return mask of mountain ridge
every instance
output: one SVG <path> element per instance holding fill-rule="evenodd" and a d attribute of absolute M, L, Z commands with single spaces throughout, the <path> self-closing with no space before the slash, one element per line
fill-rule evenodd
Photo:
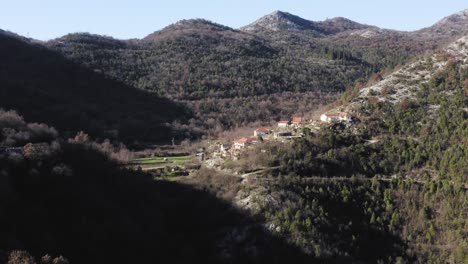
<path fill-rule="evenodd" d="M 290 13 L 277 10 L 239 29 L 250 32 L 257 32 L 262 30 L 260 29 L 269 29 L 275 31 L 282 29 L 288 29 L 288 27 L 279 25 L 277 24 L 281 22 L 288 24 L 297 22 L 301 26 L 290 27 L 289 29 L 298 30 L 302 28 L 306 30 L 310 30 L 314 27 L 323 27 L 324 25 L 336 23 L 341 24 L 348 24 L 348 26 L 337 32 L 329 32 L 329 34 L 340 33 L 344 31 L 370 28 L 401 33 L 417 33 L 422 32 L 443 26 L 447 26 L 450 27 L 450 24 L 462 23 L 466 26 L 468 22 L 468 9 L 465 9 L 456 13 L 446 16 L 430 26 L 416 30 L 410 31 L 383 28 L 373 25 L 368 25 L 360 23 L 344 17 L 336 17 L 320 21 L 315 21 L 306 19 Z M 268 25 L 267 22 L 273 22 L 277 23 Z M 463 25 L 459 27 L 462 28 Z"/>
<path fill-rule="evenodd" d="M 202 130 L 206 131 L 209 127 L 227 129 L 266 119 L 279 120 L 285 115 L 295 114 L 285 105 L 297 105 L 300 101 L 288 102 L 283 105 L 276 103 L 276 96 L 291 98 L 290 93 L 303 96 L 306 92 L 327 97 L 339 93 L 379 71 L 392 69 L 397 65 L 404 64 L 414 57 L 435 50 L 463 32 L 448 36 L 443 32 L 436 35 L 404 32 L 382 29 L 372 26 L 360 24 L 340 16 L 320 22 L 309 21 L 286 12 L 277 11 L 267 16 L 265 23 L 278 31 L 264 30 L 253 32 L 231 28 L 203 19 L 183 20 L 153 33 L 142 39 L 119 41 L 105 37 L 101 39 L 94 35 L 73 36 L 72 41 L 55 40 L 47 42 L 46 46 L 89 68 L 133 87 L 147 90 L 172 99 L 181 100 L 202 117 L 197 122 L 204 123 Z M 259 103 L 259 97 L 269 102 L 260 101 L 270 106 L 266 114 L 253 114 L 252 108 Z M 316 104 L 300 107 L 301 112 L 313 111 Z M 225 104 L 234 101 L 246 108 L 242 110 L 232 104 Z M 465 20 L 457 20 L 460 25 L 464 26 Z"/>
<path fill-rule="evenodd" d="M 431 26 L 414 31 L 414 33 L 425 37 L 437 35 L 440 35 L 440 37 L 445 37 L 450 38 L 451 42 L 455 40 L 454 37 L 461 35 L 468 34 L 468 9 L 466 9 L 445 17 L 437 22 Z"/>
<path fill-rule="evenodd" d="M 320 21 L 314 21 L 305 19 L 296 15 L 278 10 L 259 19 L 247 25 L 240 28 L 243 31 L 255 33 L 264 30 L 278 31 L 283 30 L 288 30 L 301 31 L 301 30 L 313 32 L 320 36 L 334 34 L 345 31 L 357 29 L 362 29 L 372 27 L 372 26 L 361 24 L 343 17 L 337 17 Z"/>
<path fill-rule="evenodd" d="M 314 33 L 318 36 L 336 35 L 347 31 L 350 32 L 361 30 L 370 30 L 376 32 L 391 32 L 401 34 L 426 35 L 431 33 L 436 34 L 443 33 L 443 29 L 447 28 L 460 30 L 468 33 L 468 8 L 445 17 L 431 25 L 417 30 L 407 31 L 380 27 L 373 25 L 363 24 L 341 16 L 326 19 L 322 21 L 315 21 L 306 19 L 288 12 L 277 10 L 237 29 L 214 22 L 203 18 L 183 19 L 147 35 L 141 38 L 119 39 L 111 37 L 105 35 L 81 32 L 72 33 L 46 41 L 44 42 L 50 42 L 58 40 L 70 35 L 86 35 L 99 36 L 125 42 L 148 40 L 155 36 L 171 31 L 177 31 L 192 30 L 196 28 L 203 30 L 212 30 L 237 32 L 258 33 L 265 29 L 275 31 L 286 29 L 297 31 L 305 30 Z M 265 25 L 265 22 L 273 22 L 273 24 Z M 462 25 L 457 25 L 457 23 L 462 23 Z M 360 35 L 356 33 L 352 35 Z"/>

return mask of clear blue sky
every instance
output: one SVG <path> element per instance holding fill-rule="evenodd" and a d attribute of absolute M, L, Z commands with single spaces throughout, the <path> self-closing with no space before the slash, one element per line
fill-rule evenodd
<path fill-rule="evenodd" d="M 320 0 L 231 0 L 227 1 L 217 0 L 125 0 L 0 0 L 0 29 L 9 30 L 28 37 L 45 40 L 61 36 L 73 32 L 88 32 L 107 35 L 122 39 L 143 37 L 170 24 L 182 19 L 197 18 L 203 18 L 235 28 L 248 24 L 259 18 L 276 10 L 286 11 L 304 18 L 317 21 L 338 16 L 342 16 L 363 23 L 374 25 L 385 28 L 403 30 L 414 30 L 429 26 L 446 16 L 464 9 L 468 8 L 468 0 Z"/>

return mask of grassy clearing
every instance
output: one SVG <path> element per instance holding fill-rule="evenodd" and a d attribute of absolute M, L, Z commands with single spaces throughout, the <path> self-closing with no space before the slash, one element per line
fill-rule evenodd
<path fill-rule="evenodd" d="M 140 166 L 143 171 L 152 170 L 165 168 L 167 164 L 157 165 L 151 166 L 151 164 L 148 166 Z"/>
<path fill-rule="evenodd" d="M 132 161 L 133 163 L 144 164 L 149 164 L 168 163 L 176 163 L 178 164 L 188 162 L 192 160 L 192 156 L 188 155 L 189 156 L 178 156 L 162 157 L 144 158 L 136 159 Z"/>

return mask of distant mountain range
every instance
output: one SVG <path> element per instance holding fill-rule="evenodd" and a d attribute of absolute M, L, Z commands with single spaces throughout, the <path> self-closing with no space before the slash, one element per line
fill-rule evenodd
<path fill-rule="evenodd" d="M 252 23 L 241 28 L 242 31 L 257 33 L 261 33 L 271 31 L 281 31 L 285 30 L 294 31 L 306 31 L 314 33 L 318 36 L 324 36 L 331 35 L 347 31 L 371 28 L 376 28 L 371 26 L 361 24 L 342 17 L 338 17 L 319 22 L 310 21 L 289 13 L 280 11 L 276 11 L 271 14 L 267 15 Z"/>
<path fill-rule="evenodd" d="M 376 72 L 404 64 L 412 58 L 440 48 L 454 40 L 468 34 L 468 9 L 447 17 L 430 27 L 410 32 L 390 30 L 362 24 L 340 17 L 318 22 L 305 19 L 285 12 L 277 11 L 239 29 L 234 29 L 202 19 L 183 20 L 153 33 L 142 39 L 120 40 L 111 37 L 82 33 L 71 34 L 46 42 L 31 40 L 6 32 L 0 33 L 11 38 L 21 39 L 23 43 L 46 46 L 52 52 L 56 52 L 98 74 L 135 88 L 143 89 L 184 104 L 192 110 L 197 118 L 192 120 L 187 130 L 199 129 L 200 133 L 245 125 L 254 122 L 267 122 L 316 109 L 318 105 L 328 103 L 334 97 L 359 80 L 364 81 Z M 262 111 L 258 111 L 258 105 L 262 105 Z M 307 104 L 301 99 L 308 97 Z"/>
<path fill-rule="evenodd" d="M 254 33 L 273 40 L 282 41 L 292 36 L 296 38 L 303 39 L 309 42 L 320 40 L 326 42 L 331 42 L 335 44 L 349 49 L 364 48 L 389 48 L 397 52 L 407 52 L 413 55 L 423 53 L 428 50 L 432 50 L 440 47 L 468 34 L 468 9 L 466 9 L 443 19 L 429 27 L 410 32 L 387 29 L 383 29 L 375 26 L 367 25 L 358 23 L 345 18 L 339 17 L 317 22 L 307 20 L 285 12 L 277 11 L 263 17 L 251 24 L 241 28 L 242 31 Z"/>
<path fill-rule="evenodd" d="M 241 28 L 242 31 L 257 33 L 262 33 L 276 31 L 305 31 L 313 33 L 319 37 L 323 37 L 345 33 L 341 35 L 357 35 L 368 39 L 370 35 L 363 36 L 355 33 L 358 31 L 380 32 L 382 34 L 392 34 L 409 35 L 418 38 L 425 38 L 430 39 L 438 37 L 452 37 L 452 40 L 456 39 L 455 35 L 460 36 L 468 33 L 467 20 L 468 22 L 468 9 L 459 12 L 444 18 L 432 26 L 412 32 L 383 29 L 374 26 L 362 24 L 356 22 L 342 17 L 338 17 L 321 21 L 311 21 L 286 12 L 276 11 L 271 14 L 267 15 L 252 23 Z M 447 38 L 446 42 L 451 42 Z"/>
<path fill-rule="evenodd" d="M 411 57 L 440 47 L 468 33 L 468 9 L 443 19 L 430 27 L 411 32 L 383 29 L 373 26 L 361 24 L 342 17 L 334 18 L 319 22 L 312 21 L 284 12 L 276 11 L 238 30 L 201 19 L 183 20 L 153 33 L 142 39 L 118 40 L 109 37 L 80 33 L 69 35 L 44 43 L 49 47 L 62 53 L 71 59 L 138 88 L 155 91 L 166 96 L 182 99 L 198 99 L 205 96 L 229 98 L 233 96 L 245 96 L 276 93 L 286 91 L 307 91 L 316 90 L 341 91 L 359 78 L 364 78 L 373 72 L 405 62 Z M 342 76 L 339 81 L 329 81 L 330 76 Z M 261 73 L 253 74 L 260 69 L 265 70 Z"/>

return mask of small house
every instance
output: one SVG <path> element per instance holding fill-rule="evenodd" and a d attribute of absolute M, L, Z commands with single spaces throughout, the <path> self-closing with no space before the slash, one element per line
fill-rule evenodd
<path fill-rule="evenodd" d="M 254 131 L 254 136 L 259 137 L 257 136 L 262 136 L 262 137 L 271 133 L 271 129 L 264 127 L 260 128 L 259 128 L 255 130 Z"/>
<path fill-rule="evenodd" d="M 289 121 L 279 121 L 278 123 L 278 127 L 283 128 L 285 128 L 289 126 Z"/>
<path fill-rule="evenodd" d="M 257 143 L 257 137 L 243 137 L 243 138 L 236 140 L 233 145 L 233 149 L 243 149 L 248 146 L 253 144 Z"/>
<path fill-rule="evenodd" d="M 292 125 L 295 127 L 302 127 L 304 124 L 304 118 L 302 117 L 293 117 L 292 120 Z"/>
<path fill-rule="evenodd" d="M 329 122 L 327 123 L 334 122 L 351 122 L 352 120 L 352 116 L 347 113 L 342 112 L 338 113 L 325 113 L 321 115 L 320 120 L 323 122 Z"/>

